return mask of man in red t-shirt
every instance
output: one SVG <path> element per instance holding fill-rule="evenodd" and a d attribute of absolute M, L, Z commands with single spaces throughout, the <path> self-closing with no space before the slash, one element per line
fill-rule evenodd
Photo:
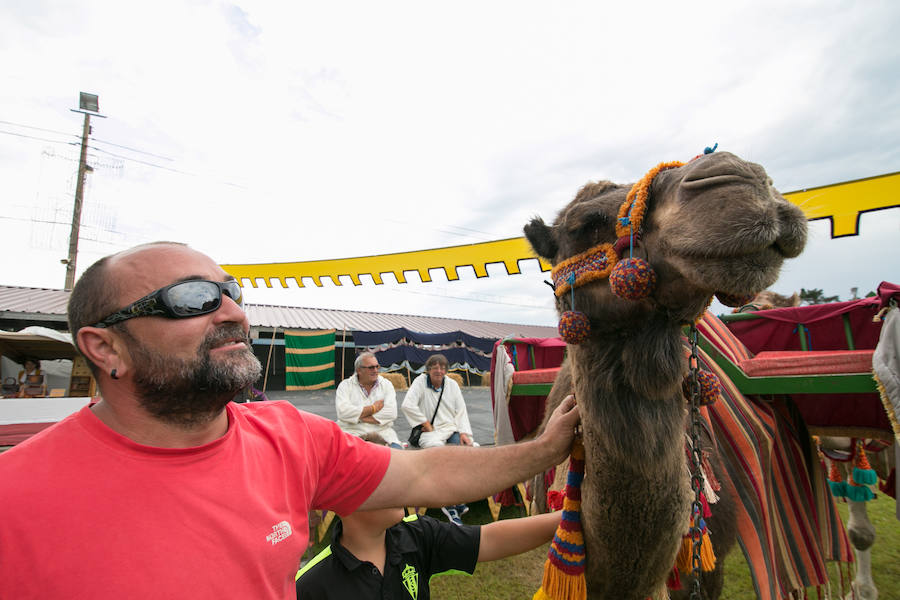
<path fill-rule="evenodd" d="M 564 402 L 548 424 L 547 433 L 533 442 L 488 449 L 449 447 L 412 452 L 390 451 L 341 432 L 335 423 L 299 411 L 287 402 L 231 403 L 233 396 L 258 378 L 261 367 L 251 351 L 240 286 L 210 258 L 181 244 L 154 242 L 102 259 L 86 270 L 70 295 L 69 330 L 98 381 L 103 398 L 0 456 L 0 598 L 131 598 L 244 598 L 285 599 L 294 597 L 294 576 L 307 543 L 307 514 L 310 509 L 331 509 L 338 513 L 405 505 L 439 506 L 482 498 L 562 461 L 569 449 L 579 414 L 572 400 Z"/>

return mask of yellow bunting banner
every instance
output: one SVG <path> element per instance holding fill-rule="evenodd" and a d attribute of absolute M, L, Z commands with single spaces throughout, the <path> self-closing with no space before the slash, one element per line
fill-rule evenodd
<path fill-rule="evenodd" d="M 252 286 L 257 288 L 257 280 L 262 279 L 268 287 L 272 287 L 272 280 L 279 281 L 283 287 L 287 287 L 286 279 L 294 279 L 299 287 L 304 287 L 303 278 L 311 279 L 316 286 L 322 287 L 322 278 L 328 278 L 336 286 L 342 285 L 340 277 L 348 277 L 356 287 L 362 284 L 361 277 L 366 274 L 377 284 L 383 284 L 382 274 L 391 273 L 399 283 L 406 283 L 406 272 L 416 272 L 423 283 L 431 281 L 430 269 L 442 269 L 448 281 L 459 280 L 457 269 L 471 266 L 478 278 L 488 277 L 487 264 L 503 264 L 509 275 L 520 274 L 519 260 L 539 260 L 542 272 L 550 270 L 550 265 L 537 257 L 524 237 L 425 250 L 349 258 L 283 263 L 249 264 L 226 264 L 220 266 L 240 282 L 248 278 Z"/>
<path fill-rule="evenodd" d="M 785 193 L 784 197 L 802 209 L 809 220 L 829 218 L 832 223 L 831 238 L 858 235 L 860 213 L 876 210 L 900 207 L 900 172 Z"/>
<path fill-rule="evenodd" d="M 239 281 L 249 280 L 252 287 L 257 287 L 260 279 L 270 288 L 274 279 L 286 288 L 288 279 L 294 279 L 299 287 L 305 287 L 303 280 L 309 278 L 317 287 L 322 287 L 322 278 L 327 278 L 336 286 L 343 285 L 341 278 L 346 277 L 356 286 L 362 285 L 361 276 L 369 276 L 375 284 L 383 284 L 383 274 L 392 274 L 398 283 L 406 283 L 406 273 L 415 272 L 422 282 L 430 282 L 432 269 L 442 269 L 448 281 L 459 280 L 458 268 L 472 267 L 477 278 L 488 277 L 487 266 L 491 264 L 503 264 L 509 275 L 520 274 L 519 262 L 525 260 L 539 260 L 541 271 L 550 271 L 550 264 L 536 256 L 525 238 L 520 237 L 494 241 L 422 250 L 358 257 L 281 263 L 225 264 L 220 266 Z M 832 238 L 858 235 L 860 213 L 900 206 L 900 172 L 785 193 L 785 198 L 802 209 L 809 220 L 832 219 Z"/>

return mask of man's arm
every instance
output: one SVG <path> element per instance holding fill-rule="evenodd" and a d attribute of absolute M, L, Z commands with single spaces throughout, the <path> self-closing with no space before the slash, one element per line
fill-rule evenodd
<path fill-rule="evenodd" d="M 335 397 L 335 403 L 337 420 L 349 423 L 357 423 L 365 414 L 361 413 L 360 405 L 353 397 L 353 389 L 351 380 L 345 380 L 338 385 Z"/>
<path fill-rule="evenodd" d="M 478 562 L 495 560 L 522 553 L 550 542 L 560 522 L 562 511 L 522 518 L 508 519 L 497 521 L 481 527 Z"/>
<path fill-rule="evenodd" d="M 383 405 L 382 409 L 373 414 L 378 424 L 391 423 L 396 419 L 397 415 L 396 392 L 391 382 L 384 378 L 380 378 L 377 383 L 384 392 Z"/>
<path fill-rule="evenodd" d="M 371 404 L 363 406 L 362 410 L 360 413 L 359 421 L 377 425 L 381 424 L 379 420 L 374 415 L 383 409 L 385 405 L 384 399 L 378 399 Z"/>
<path fill-rule="evenodd" d="M 488 448 L 476 448 L 464 446 L 448 446 L 416 451 L 392 451 L 389 466 L 381 482 L 373 493 L 359 509 L 371 509 L 413 505 L 422 506 L 443 506 L 480 499 L 513 485 L 562 462 L 570 452 L 576 426 L 580 417 L 573 396 L 563 400 L 553 413 L 542 435 L 534 440 L 517 444 Z"/>

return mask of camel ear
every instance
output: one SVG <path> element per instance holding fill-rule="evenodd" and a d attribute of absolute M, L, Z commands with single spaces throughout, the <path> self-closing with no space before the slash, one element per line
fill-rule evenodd
<path fill-rule="evenodd" d="M 524 228 L 525 237 L 529 242 L 537 255 L 548 260 L 552 260 L 556 255 L 558 250 L 558 246 L 553 236 L 553 231 L 551 227 L 545 224 L 543 220 L 539 217 L 534 217 Z"/>

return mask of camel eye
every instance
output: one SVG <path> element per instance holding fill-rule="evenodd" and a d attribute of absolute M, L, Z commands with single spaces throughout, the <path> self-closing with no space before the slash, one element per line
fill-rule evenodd
<path fill-rule="evenodd" d="M 605 213 L 593 212 L 584 216 L 584 220 L 579 225 L 575 233 L 579 236 L 585 236 L 596 237 L 600 234 L 602 230 L 611 226 L 611 222 L 609 218 Z"/>

